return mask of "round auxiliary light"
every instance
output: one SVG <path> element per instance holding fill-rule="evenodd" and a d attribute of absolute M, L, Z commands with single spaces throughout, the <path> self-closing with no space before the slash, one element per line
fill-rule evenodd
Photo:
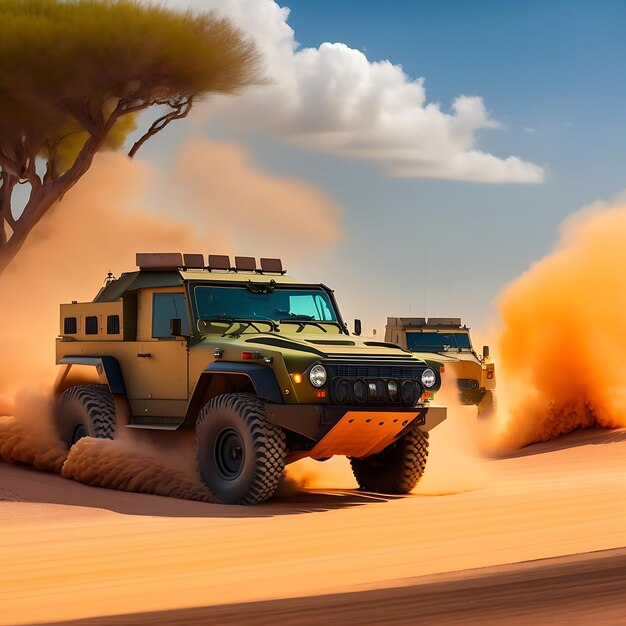
<path fill-rule="evenodd" d="M 418 393 L 418 386 L 415 381 L 411 380 L 406 380 L 401 383 L 400 389 L 400 394 L 403 404 L 410 406 L 412 406 L 416 403 L 419 396 Z"/>
<path fill-rule="evenodd" d="M 309 378 L 311 383 L 314 387 L 319 388 L 323 386 L 326 382 L 327 378 L 327 373 L 325 368 L 322 365 L 318 364 L 311 368 L 309 374 Z"/>
<path fill-rule="evenodd" d="M 387 383 L 387 389 L 390 400 L 394 402 L 398 400 L 398 386 L 397 382 L 393 380 L 389 380 Z"/>
<path fill-rule="evenodd" d="M 363 404 L 367 402 L 368 396 L 368 386 L 366 382 L 362 379 L 358 379 L 353 383 L 354 397 L 355 401 L 359 404 Z"/>
<path fill-rule="evenodd" d="M 424 386 L 429 389 L 436 385 L 437 380 L 435 372 L 432 369 L 428 368 L 422 372 L 421 381 Z"/>
<path fill-rule="evenodd" d="M 349 380 L 343 378 L 334 383 L 333 395 L 335 399 L 338 404 L 346 404 L 350 401 L 353 391 L 352 385 Z"/>

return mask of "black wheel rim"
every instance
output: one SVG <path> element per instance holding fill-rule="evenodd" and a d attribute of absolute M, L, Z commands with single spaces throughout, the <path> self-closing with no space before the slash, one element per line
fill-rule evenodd
<path fill-rule="evenodd" d="M 214 450 L 215 454 L 215 463 L 218 472 L 223 479 L 229 480 L 233 480 L 238 477 L 242 470 L 244 461 L 244 449 L 243 442 L 237 431 L 232 428 L 226 428 L 219 433 L 216 439 Z"/>
<path fill-rule="evenodd" d="M 85 425 L 79 423 L 74 430 L 72 438 L 72 446 L 79 440 L 84 437 L 89 436 L 89 433 Z"/>

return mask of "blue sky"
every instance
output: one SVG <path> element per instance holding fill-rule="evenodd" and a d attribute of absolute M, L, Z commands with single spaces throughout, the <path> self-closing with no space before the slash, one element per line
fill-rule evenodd
<path fill-rule="evenodd" d="M 213 120 L 204 130 L 214 137 L 238 142 L 248 147 L 255 165 L 274 175 L 295 177 L 316 185 L 343 207 L 344 240 L 303 259 L 285 259 L 286 264 L 306 280 L 321 280 L 335 287 L 348 316 L 361 315 L 369 328 L 383 329 L 385 315 L 461 315 L 472 325 L 484 328 L 494 313 L 491 304 L 502 287 L 551 250 L 562 218 L 597 199 L 609 199 L 626 188 L 626 90 L 622 67 L 626 54 L 626 2 L 577 2 L 427 1 L 378 3 L 368 1 L 294 0 L 285 3 L 291 11 L 288 21 L 300 46 L 316 48 L 324 42 L 341 42 L 364 53 L 370 62 L 384 60 L 400 65 L 411 79 L 424 77 L 427 100 L 438 102 L 445 113 L 459 95 L 480 96 L 491 119 L 500 123 L 500 129 L 480 128 L 475 132 L 476 148 L 502 158 L 512 155 L 545 168 L 542 183 L 493 183 L 421 178 L 394 178 L 374 163 L 327 151 L 317 151 L 283 136 Z M 143 156 L 157 161 L 164 143 L 154 142 Z"/>

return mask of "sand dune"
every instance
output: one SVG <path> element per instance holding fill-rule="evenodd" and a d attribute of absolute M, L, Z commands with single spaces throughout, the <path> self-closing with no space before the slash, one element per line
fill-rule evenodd
<path fill-rule="evenodd" d="M 487 481 L 480 490 L 448 496 L 414 496 L 392 498 L 347 490 L 302 492 L 255 507 L 224 506 L 94 488 L 24 467 L 0 464 L 0 623 L 21 624 L 325 594 L 397 586 L 399 579 L 621 547 L 626 538 L 626 430 L 576 432 L 557 441 L 536 445 L 510 457 L 487 462 Z"/>

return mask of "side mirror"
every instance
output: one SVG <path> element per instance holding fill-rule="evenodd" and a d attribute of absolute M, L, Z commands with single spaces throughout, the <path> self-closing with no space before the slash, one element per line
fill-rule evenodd
<path fill-rule="evenodd" d="M 178 337 L 182 336 L 182 322 L 181 318 L 170 318 L 170 335 L 174 337 Z"/>
<path fill-rule="evenodd" d="M 490 349 L 488 345 L 484 345 L 486 346 L 483 346 L 483 359 L 485 360 L 489 358 L 490 354 Z"/>
<path fill-rule="evenodd" d="M 353 335 L 360 336 L 362 331 L 362 324 L 360 319 L 355 319 L 354 322 L 354 331 Z"/>

